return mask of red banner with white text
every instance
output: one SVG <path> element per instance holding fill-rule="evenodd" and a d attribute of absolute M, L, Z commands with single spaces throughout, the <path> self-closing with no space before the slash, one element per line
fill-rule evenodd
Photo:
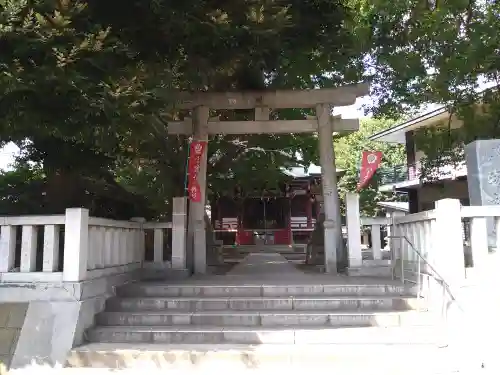
<path fill-rule="evenodd" d="M 200 202 L 202 192 L 198 180 L 199 170 L 200 172 L 201 159 L 207 145 L 207 141 L 193 141 L 190 145 L 190 151 L 188 165 L 188 191 L 189 199 L 194 202 Z"/>
<path fill-rule="evenodd" d="M 378 151 L 363 151 L 362 158 L 360 173 L 359 181 L 357 186 L 357 190 L 359 190 L 366 186 L 367 184 L 373 176 L 380 165 L 382 157 L 382 152 Z"/>

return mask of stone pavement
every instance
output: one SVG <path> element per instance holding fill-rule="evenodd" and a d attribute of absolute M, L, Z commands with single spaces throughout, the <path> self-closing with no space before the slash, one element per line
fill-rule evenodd
<path fill-rule="evenodd" d="M 277 286 L 282 285 L 290 286 L 297 285 L 315 285 L 319 284 L 338 285 L 401 285 L 400 281 L 385 277 L 364 277 L 349 276 L 341 274 L 307 273 L 299 269 L 282 255 L 278 253 L 254 252 L 256 253 L 250 253 L 237 265 L 225 274 L 216 274 L 195 275 L 187 279 L 177 280 L 169 280 L 168 283 L 173 286 L 179 284 L 185 285 L 238 286 L 271 285 Z"/>
<path fill-rule="evenodd" d="M 277 253 L 250 253 L 226 275 L 229 276 L 239 276 L 243 278 L 248 277 L 267 277 L 276 278 L 276 276 L 291 278 L 302 278 L 306 274 L 299 270 L 283 256 Z"/>

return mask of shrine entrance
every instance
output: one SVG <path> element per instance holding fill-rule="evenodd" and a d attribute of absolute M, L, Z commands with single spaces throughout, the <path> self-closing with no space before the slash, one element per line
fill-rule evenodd
<path fill-rule="evenodd" d="M 241 224 L 236 239 L 236 245 L 291 245 L 292 241 L 291 234 L 290 209 L 290 199 L 287 197 L 246 197 L 243 201 Z"/>
<path fill-rule="evenodd" d="M 216 238 L 223 241 L 223 245 L 291 245 L 293 242 L 291 230 L 292 230 L 291 209 L 291 198 L 287 197 L 276 197 L 248 196 L 243 198 L 235 200 L 228 197 L 223 197 L 217 200 L 212 206 L 212 224 L 216 234 Z"/>
<path fill-rule="evenodd" d="M 206 143 L 210 135 L 223 134 L 249 134 L 318 133 L 319 150 L 321 169 L 321 206 L 324 211 L 324 236 L 325 270 L 329 273 L 337 273 L 337 257 L 344 255 L 333 141 L 333 134 L 353 132 L 359 130 L 359 119 L 343 119 L 339 116 L 332 116 L 333 107 L 354 105 L 357 98 L 369 94 L 369 87 L 366 83 L 331 89 L 285 90 L 256 92 L 194 93 L 180 93 L 176 104 L 178 109 L 191 111 L 191 116 L 181 121 L 168 123 L 168 134 L 192 136 L 200 152 L 197 157 L 195 198 L 189 204 L 186 258 L 190 261 L 186 266 L 195 273 L 206 274 L 207 267 L 206 224 L 205 220 L 207 151 Z M 273 202 L 253 199 L 243 202 L 243 211 L 254 212 L 250 215 L 238 218 L 236 223 L 238 234 L 244 237 L 241 241 L 250 241 L 249 237 L 267 242 L 271 240 L 281 242 L 290 240 L 290 229 L 292 225 L 290 201 L 284 198 Z M 218 117 L 210 117 L 210 110 L 254 110 L 254 121 L 220 121 Z M 299 120 L 271 120 L 271 110 L 292 109 L 314 109 L 316 116 L 305 116 Z"/>
<path fill-rule="evenodd" d="M 218 195 L 210 201 L 211 223 L 215 233 L 215 238 L 226 246 L 251 245 L 280 245 L 292 247 L 297 244 L 302 249 L 310 239 L 319 215 L 321 195 L 321 178 L 319 174 L 312 174 L 307 176 L 297 177 L 290 176 L 286 177 L 280 188 L 270 189 L 265 188 L 246 191 L 236 184 L 233 194 L 226 192 L 222 195 Z"/>

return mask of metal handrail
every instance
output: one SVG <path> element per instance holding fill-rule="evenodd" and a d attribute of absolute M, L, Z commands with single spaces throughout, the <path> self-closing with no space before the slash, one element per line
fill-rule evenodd
<path fill-rule="evenodd" d="M 417 285 L 417 298 L 420 299 L 420 274 L 425 275 L 433 278 L 439 283 L 443 286 L 443 291 L 446 291 L 451 298 L 451 299 L 462 311 L 462 308 L 459 303 L 457 299 L 452 291 L 450 286 L 431 263 L 430 263 L 408 238 L 407 236 L 403 235 L 391 235 L 386 238 L 396 238 L 403 239 L 407 242 L 418 257 L 428 266 L 432 273 L 421 273 L 420 262 L 419 260 L 418 265 L 418 271 L 417 269 L 418 278 L 416 283 Z M 401 266 L 402 270 L 401 278 L 404 283 L 404 258 L 403 251 L 401 251 Z M 393 276 L 394 274 L 394 267 L 393 269 Z M 444 306 L 444 300 L 443 303 Z"/>

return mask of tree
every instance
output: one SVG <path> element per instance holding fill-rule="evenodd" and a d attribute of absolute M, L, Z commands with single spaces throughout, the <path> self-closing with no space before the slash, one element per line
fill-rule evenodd
<path fill-rule="evenodd" d="M 463 157 L 463 145 L 475 139 L 498 137 L 500 133 L 500 94 L 497 89 L 481 91 L 481 84 L 486 82 L 497 87 L 500 82 L 500 56 L 498 49 L 500 38 L 497 32 L 500 28 L 500 2 L 492 0 L 462 0 L 452 1 L 406 0 L 393 1 L 381 0 L 354 0 L 350 2 L 357 10 L 357 32 L 372 46 L 365 59 L 368 71 L 372 73 L 373 93 L 377 98 L 373 111 L 376 115 L 398 117 L 402 113 L 410 113 L 429 103 L 439 103 L 448 106 L 450 113 L 464 122 L 462 130 L 453 132 L 449 128 L 449 123 L 444 123 L 441 129 L 423 132 L 419 136 L 419 142 L 428 154 L 423 170 L 425 175 L 431 175 L 441 166 Z"/>
<path fill-rule="evenodd" d="M 93 14 L 102 22 L 111 25 L 113 29 L 120 30 L 120 36 L 136 47 L 147 62 L 153 49 L 161 54 L 171 63 L 176 62 L 180 73 L 176 82 L 178 89 L 201 90 L 264 90 L 270 88 L 306 88 L 331 86 L 360 81 L 363 73 L 358 44 L 351 32 L 351 10 L 340 1 L 309 1 L 291 2 L 265 1 L 228 1 L 210 2 L 193 0 L 185 2 L 156 1 L 153 8 L 147 2 L 117 1 L 92 3 Z M 209 150 L 208 186 L 211 192 L 231 191 L 236 183 L 245 186 L 262 186 L 269 183 L 277 185 L 284 178 L 280 168 L 298 164 L 295 154 L 303 154 L 305 164 L 317 160 L 316 139 L 310 135 L 240 135 L 236 136 L 215 136 L 210 139 Z M 149 173 L 156 182 L 147 186 L 148 191 L 162 191 L 167 196 L 183 194 L 183 186 L 179 182 L 184 180 L 187 143 L 186 138 L 167 136 L 165 126 L 158 124 L 152 137 L 142 140 L 140 145 L 141 171 L 127 167 L 127 181 L 134 185 L 132 175 L 143 181 Z M 253 114 L 246 111 L 220 111 L 212 114 L 225 119 L 250 119 Z M 271 115 L 276 118 L 293 119 L 304 117 L 304 111 L 277 111 Z M 166 112 L 162 118 L 166 121 L 182 117 L 175 109 Z M 143 23 L 135 26 L 138 14 L 149 22 L 146 28 Z M 116 5 L 124 12 L 118 16 L 115 11 Z M 142 184 L 135 184 L 134 189 L 141 189 Z M 149 40 L 146 51 L 144 40 Z M 162 205 L 169 204 L 160 198 Z"/>
<path fill-rule="evenodd" d="M 22 146 L 26 161 L 44 155 L 43 167 L 48 179 L 55 175 L 61 191 L 72 180 L 66 164 L 61 166 L 60 159 L 74 160 L 85 155 L 85 163 L 75 162 L 81 166 L 89 162 L 95 169 L 72 170 L 73 176 L 82 173 L 94 177 L 116 178 L 129 189 L 147 194 L 163 194 L 155 202 L 165 201 L 175 194 L 182 194 L 187 139 L 167 135 L 166 123 L 185 115 L 175 109 L 172 92 L 178 90 L 239 90 L 277 88 L 313 88 L 359 82 L 364 74 L 360 51 L 363 47 L 354 33 L 352 9 L 342 1 L 315 0 L 286 2 L 270 1 L 228 1 L 208 2 L 204 0 L 171 1 L 167 0 L 136 1 L 2 0 L 0 17 L 1 65 L 0 131 L 2 142 L 12 141 Z M 294 165 L 296 152 L 303 154 L 305 164 L 316 159 L 316 147 L 310 147 L 313 136 L 275 135 L 253 135 L 233 137 L 215 136 L 210 143 L 209 186 L 221 191 L 236 182 L 257 184 L 277 180 L 282 166 Z M 272 116 L 293 119 L 304 115 L 303 111 L 279 111 Z M 245 119 L 249 112 L 218 112 L 224 118 Z M 147 176 L 155 181 L 144 186 Z M 258 172 L 250 181 L 251 170 Z"/>
<path fill-rule="evenodd" d="M 162 75 L 153 70 L 152 62 L 147 68 L 136 58 L 137 54 L 112 34 L 108 26 L 96 23 L 91 19 L 86 4 L 80 1 L 59 0 L 55 1 L 24 1 L 6 0 L 2 6 L 0 36 L 2 53 L 0 57 L 2 72 L 0 83 L 3 94 L 0 100 L 0 108 L 2 141 L 22 142 L 28 139 L 37 141 L 51 138 L 76 142 L 93 146 L 111 154 L 121 147 L 122 138 L 130 131 L 140 136 L 144 121 L 164 106 L 164 100 L 159 100 L 151 91 L 163 87 Z"/>
<path fill-rule="evenodd" d="M 336 163 L 338 168 L 347 170 L 339 183 L 339 191 L 342 198 L 346 192 L 352 192 L 356 191 L 356 187 L 359 180 L 359 171 L 362 151 L 381 151 L 383 155 L 382 163 L 379 170 L 385 168 L 392 167 L 405 163 L 405 153 L 404 148 L 400 145 L 392 145 L 387 143 L 368 141 L 368 137 L 373 134 L 388 128 L 394 125 L 394 121 L 387 120 L 363 119 L 360 126 L 360 130 L 335 140 Z M 383 193 L 378 191 L 379 183 L 379 176 L 376 174 L 367 186 L 360 191 L 360 209 L 363 215 L 368 216 L 375 216 L 380 212 L 380 208 L 375 204 L 380 201 L 387 201 L 400 200 L 404 198 L 393 193 Z M 343 203 L 343 209 L 345 213 L 345 206 Z"/>
<path fill-rule="evenodd" d="M 145 218 L 152 218 L 156 216 L 154 211 L 149 209 L 148 204 L 143 197 L 131 193 L 127 191 L 113 180 L 107 180 L 78 175 L 72 175 L 71 184 L 57 183 L 57 178 L 49 178 L 45 175 L 43 167 L 32 163 L 23 163 L 18 161 L 14 166 L 13 170 L 0 172 L 0 216 L 15 215 L 31 215 L 64 214 L 66 207 L 85 207 L 89 209 L 92 216 L 105 217 L 116 219 L 134 217 L 139 211 Z M 53 192 L 58 192 L 59 196 L 55 200 Z M 66 190 L 61 189 L 63 186 Z"/>
<path fill-rule="evenodd" d="M 89 17 L 88 7 L 81 1 L 4 0 L 0 5 L 0 68 L 0 85 L 2 92 L 0 99 L 0 143 L 13 142 L 21 146 L 23 162 L 35 162 L 42 169 L 44 178 L 43 191 L 48 202 L 59 202 L 60 207 L 51 206 L 57 213 L 74 202 L 91 202 L 85 197 L 101 189 L 94 182 L 116 191 L 113 173 L 113 165 L 119 157 L 125 155 L 132 137 L 140 137 L 145 130 L 143 124 L 151 119 L 164 105 L 164 99 L 158 99 L 152 90 L 163 86 L 163 78 L 171 73 L 166 69 L 156 71 L 152 60 L 146 69 L 133 50 L 111 33 L 108 26 L 97 23 Z M 109 211 L 107 216 L 117 216 Z"/>

